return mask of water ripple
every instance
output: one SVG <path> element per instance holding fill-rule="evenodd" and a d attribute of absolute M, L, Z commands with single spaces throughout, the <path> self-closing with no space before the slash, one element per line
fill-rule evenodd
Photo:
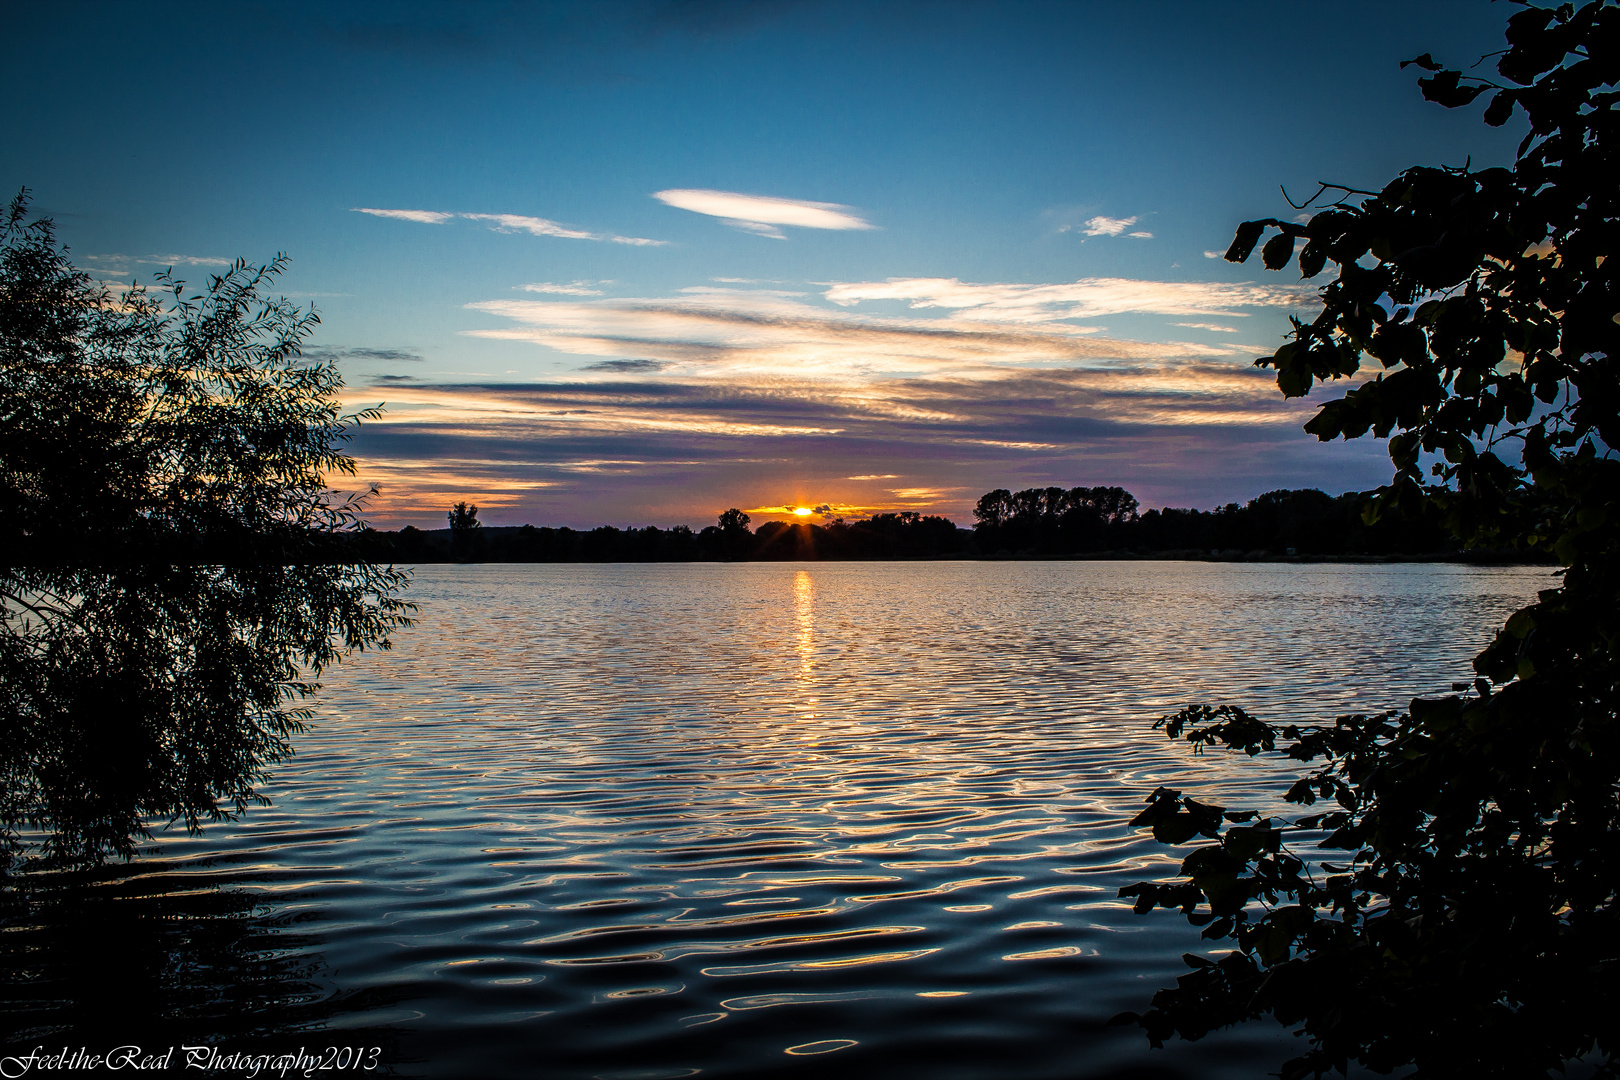
<path fill-rule="evenodd" d="M 118 912 L 222 896 L 249 898 L 253 954 L 299 969 L 258 1030 L 298 1040 L 320 1029 L 386 1032 L 399 1075 L 516 1077 L 837 1076 L 933 1077 L 1250 1076 L 1269 1070 L 1294 1044 L 1274 1029 L 1253 1029 L 1151 1053 L 1137 1032 L 1103 1025 L 1180 973 L 1179 953 L 1208 948 L 1177 917 L 1137 918 L 1114 895 L 1120 884 L 1172 871 L 1179 857 L 1125 825 L 1152 787 L 1167 783 L 1247 806 L 1276 798 L 1287 770 L 1172 746 L 1146 722 L 1189 701 L 1234 701 L 1279 722 L 1391 707 L 1460 679 L 1495 621 L 1547 583 L 1543 570 L 1421 566 L 1327 567 L 1151 563 L 432 567 L 416 571 L 421 621 L 390 653 L 356 656 L 328 674 L 313 727 L 267 789 L 275 804 L 196 838 L 163 833 L 155 855 L 105 876 L 90 892 Z M 68 918 L 44 911 L 9 929 L 11 970 L 34 989 L 5 1010 L 23 1037 L 89 1030 L 66 947 L 50 930 Z M 226 1022 L 156 974 L 144 992 L 193 1038 Z M 192 965 L 193 984 L 234 968 Z"/>

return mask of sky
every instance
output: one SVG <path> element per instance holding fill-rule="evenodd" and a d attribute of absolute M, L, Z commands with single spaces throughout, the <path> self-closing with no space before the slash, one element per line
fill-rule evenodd
<path fill-rule="evenodd" d="M 340 366 L 347 408 L 384 407 L 349 443 L 375 526 L 441 528 L 452 502 L 475 502 L 486 525 L 706 525 L 731 506 L 761 522 L 812 506 L 828 517 L 910 510 L 972 524 L 972 505 L 991 488 L 1121 485 L 1148 506 L 1213 507 L 1278 488 L 1367 489 L 1388 479 L 1384 445 L 1372 439 L 1322 445 L 1300 430 L 1327 391 L 1290 403 L 1252 360 L 1278 347 L 1293 317 L 1310 318 L 1319 284 L 1219 259 L 1243 219 L 1285 216 L 1322 181 L 1375 190 L 1412 164 L 1508 164 L 1521 131 L 1424 102 L 1400 61 L 1424 52 L 1461 67 L 1502 46 L 1504 3 L 848 3 L 628 0 L 577 4 L 8 4 L 0 58 L 0 188 L 28 188 L 79 266 L 112 283 L 148 282 L 164 267 L 198 285 L 235 258 L 292 257 L 279 291 L 321 314 L 305 355 Z"/>

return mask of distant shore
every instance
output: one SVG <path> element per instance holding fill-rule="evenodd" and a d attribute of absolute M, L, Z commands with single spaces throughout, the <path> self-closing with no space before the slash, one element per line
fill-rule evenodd
<path fill-rule="evenodd" d="M 1554 559 L 1505 550 L 1373 552 L 1319 552 L 1269 548 L 1114 548 L 1077 552 L 1047 552 L 1005 549 L 983 550 L 973 530 L 959 529 L 929 550 L 906 550 L 874 551 L 871 544 L 838 543 L 836 534 L 820 525 L 786 525 L 772 531 L 769 523 L 758 532 L 733 539 L 729 549 L 719 539 L 683 530 L 597 528 L 593 530 L 541 529 L 530 526 L 480 527 L 458 537 L 451 529 L 428 530 L 370 531 L 356 539 L 369 559 L 407 563 L 548 563 L 958 561 L 1164 561 L 1314 564 L 1449 563 L 1475 565 L 1558 565 Z"/>
<path fill-rule="evenodd" d="M 1555 565 L 1552 559 L 1509 550 L 1459 550 L 1449 532 L 1434 517 L 1378 513 L 1375 492 L 1349 492 L 1333 497 L 1317 489 L 1277 490 L 1211 510 L 1166 507 L 1143 510 L 1134 495 L 1119 486 L 991 490 L 977 501 L 971 530 L 943 516 L 904 511 L 847 520 L 825 508 L 796 510 L 798 521 L 768 520 L 751 530 L 749 513 L 732 507 L 719 515 L 716 524 L 695 530 L 688 526 L 573 529 L 569 527 L 487 526 L 477 521 L 478 507 L 462 501 L 447 516 L 450 527 L 430 530 L 407 526 L 395 532 L 366 531 L 348 535 L 337 545 L 342 553 L 377 562 L 662 562 L 963 560 L 1168 560 L 1234 562 L 1438 562 Z"/>

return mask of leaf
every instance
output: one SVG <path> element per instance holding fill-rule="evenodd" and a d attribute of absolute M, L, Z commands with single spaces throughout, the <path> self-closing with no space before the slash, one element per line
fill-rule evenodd
<path fill-rule="evenodd" d="M 1294 248 L 1294 237 L 1285 232 L 1270 239 L 1262 248 L 1262 263 L 1268 270 L 1279 270 L 1290 261 Z"/>
<path fill-rule="evenodd" d="M 1327 249 L 1325 245 L 1312 240 L 1301 252 L 1299 259 L 1301 278 L 1312 278 L 1321 272 L 1325 264 L 1327 256 Z"/>
<path fill-rule="evenodd" d="M 1224 255 L 1226 261 L 1240 263 L 1245 262 L 1251 253 L 1255 244 L 1264 231 L 1265 223 L 1261 221 L 1243 222 L 1237 229 L 1232 243 Z"/>
<path fill-rule="evenodd" d="M 1263 852 L 1277 852 L 1280 842 L 1280 831 L 1270 826 L 1268 822 L 1263 821 L 1257 825 L 1233 827 L 1227 830 L 1222 840 L 1223 849 L 1236 860 L 1247 862 Z"/>
<path fill-rule="evenodd" d="M 1208 899 L 1211 911 L 1218 915 L 1237 915 L 1250 898 L 1250 893 L 1246 884 L 1234 873 L 1215 873 L 1197 876 L 1196 882 Z M 1215 930 L 1214 925 L 1205 932 Z"/>
<path fill-rule="evenodd" d="M 1432 72 L 1441 70 L 1443 66 L 1433 60 L 1431 54 L 1426 52 L 1415 58 L 1401 61 L 1399 67 L 1403 69 L 1410 65 L 1415 65 L 1421 68 Z"/>
<path fill-rule="evenodd" d="M 1331 366 L 1327 373 L 1344 377 L 1353 376 L 1359 372 L 1361 350 L 1348 341 L 1343 341 L 1329 354 L 1335 362 Z"/>
<path fill-rule="evenodd" d="M 1483 115 L 1484 122 L 1490 126 L 1497 127 L 1503 126 L 1511 117 L 1518 99 L 1516 93 L 1511 90 L 1504 90 L 1499 92 L 1492 98 Z"/>
<path fill-rule="evenodd" d="M 1296 905 L 1279 909 L 1265 920 L 1262 931 L 1256 938 L 1256 944 L 1262 963 L 1269 967 L 1288 959 L 1293 945 L 1297 938 L 1315 919 L 1314 913 L 1307 907 Z"/>
<path fill-rule="evenodd" d="M 1159 787 L 1146 800 L 1149 805 L 1130 821 L 1131 826 L 1150 826 L 1160 819 L 1173 815 L 1179 806 L 1180 792 L 1169 788 Z"/>
<path fill-rule="evenodd" d="M 1538 34 L 1544 31 L 1555 17 L 1554 9 L 1528 6 L 1508 18 L 1504 38 L 1511 44 L 1517 44 L 1531 40 Z"/>
<path fill-rule="evenodd" d="M 1460 72 L 1455 71 L 1442 71 L 1430 78 L 1417 80 L 1425 98 L 1447 108 L 1461 107 L 1470 103 L 1488 88 L 1482 86 L 1464 87 L 1459 85 Z"/>
<path fill-rule="evenodd" d="M 1302 397 L 1309 392 L 1314 380 L 1309 364 L 1295 360 L 1279 371 L 1277 378 L 1277 385 L 1286 398 Z"/>
<path fill-rule="evenodd" d="M 1177 814 L 1170 817 L 1161 819 L 1152 825 L 1153 838 L 1162 843 L 1176 845 L 1185 843 L 1200 833 L 1199 823 L 1189 814 Z"/>

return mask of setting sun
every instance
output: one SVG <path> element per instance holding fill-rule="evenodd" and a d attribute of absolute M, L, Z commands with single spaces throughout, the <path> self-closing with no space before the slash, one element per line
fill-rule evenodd
<path fill-rule="evenodd" d="M 810 508 L 798 507 L 791 512 L 797 517 L 807 517 L 812 515 L 814 511 Z"/>

